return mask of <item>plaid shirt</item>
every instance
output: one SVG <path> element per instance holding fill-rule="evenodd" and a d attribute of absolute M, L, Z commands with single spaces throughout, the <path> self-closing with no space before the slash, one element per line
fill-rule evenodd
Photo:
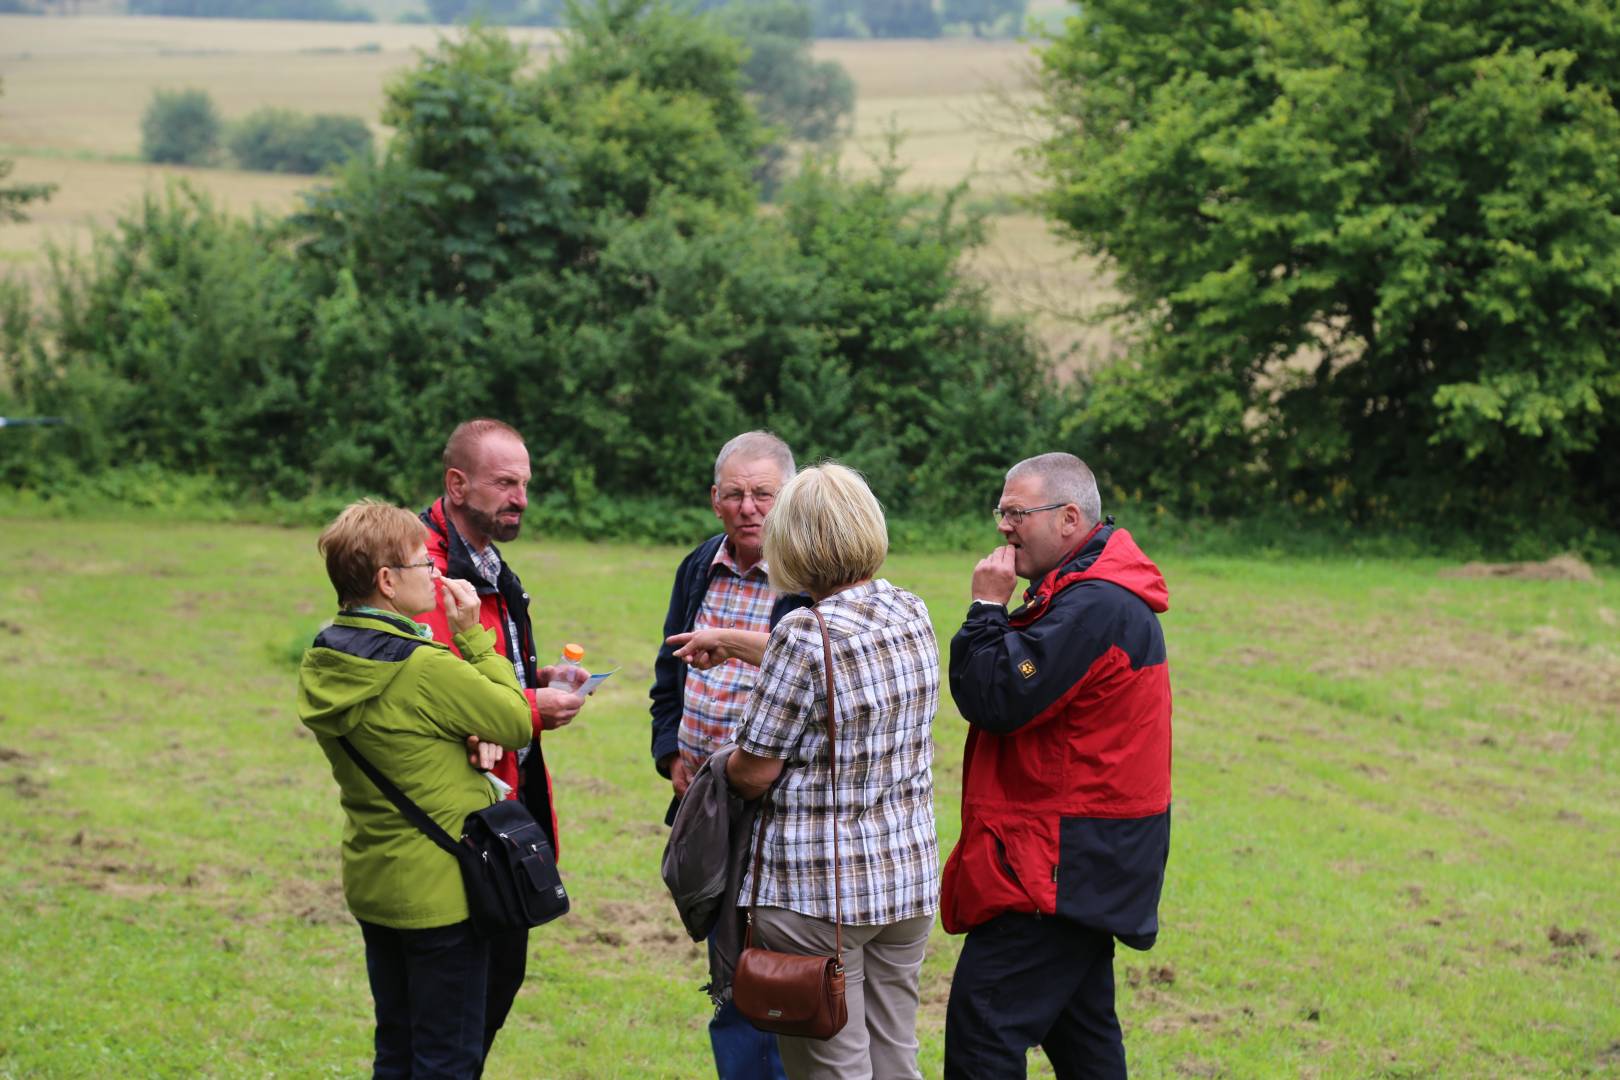
<path fill-rule="evenodd" d="M 678 735 L 680 754 L 692 773 L 719 747 L 731 741 L 759 672 L 758 667 L 736 658 L 703 672 L 689 667 L 685 682 L 683 712 Z M 694 620 L 693 629 L 730 628 L 766 633 L 770 631 L 770 616 L 776 598 L 768 583 L 767 569 L 763 560 L 741 574 L 726 542 L 721 543 L 713 561 L 709 586 Z"/>
<path fill-rule="evenodd" d="M 828 625 L 837 703 L 838 784 L 836 814 L 839 829 L 843 924 L 885 925 L 938 910 L 938 860 L 931 775 L 932 731 L 939 690 L 939 648 L 924 601 L 879 579 L 832 595 L 818 605 Z M 831 779 L 827 750 L 824 662 L 819 628 L 811 611 L 794 611 L 773 631 L 737 740 L 740 747 L 757 756 L 786 760 L 785 769 L 761 818 L 766 826 L 759 903 L 830 921 L 834 916 Z M 753 871 L 751 855 L 738 903 L 751 903 Z"/>
<path fill-rule="evenodd" d="M 494 544 L 490 544 L 481 551 L 473 550 L 469 543 L 468 550 L 475 568 L 490 586 L 496 586 L 502 565 L 502 559 Z M 505 626 L 505 638 L 508 643 L 508 656 L 515 655 L 522 647 L 518 628 L 514 619 L 503 607 Z M 528 689 L 524 666 L 521 661 L 514 659 L 513 665 L 519 688 Z"/>

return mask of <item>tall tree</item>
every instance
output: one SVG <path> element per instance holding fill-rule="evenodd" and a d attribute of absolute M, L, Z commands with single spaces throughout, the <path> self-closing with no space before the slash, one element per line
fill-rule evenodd
<path fill-rule="evenodd" d="M 1620 15 L 1608 0 L 1239 0 L 1144 7 L 1135 0 L 1090 0 L 1041 56 L 1050 137 L 1039 152 L 1046 210 L 1077 242 L 1110 263 L 1140 338 L 1135 357 L 1101 375 L 1079 422 L 1089 438 L 1131 452 L 1140 485 L 1215 507 L 1245 489 L 1372 517 L 1393 500 L 1410 511 L 1489 516 L 1561 504 L 1617 521 L 1620 437 L 1620 129 Z"/>
<path fill-rule="evenodd" d="M 719 25 L 742 40 L 748 52 L 742 68 L 744 84 L 761 120 L 772 130 L 773 139 L 763 147 L 756 176 L 766 197 L 772 196 L 780 186 L 792 144 L 831 149 L 847 132 L 854 112 L 855 86 L 847 71 L 836 61 L 817 61 L 811 56 L 812 17 L 808 8 L 797 0 L 768 0 L 760 3 L 731 3 L 718 9 Z"/>

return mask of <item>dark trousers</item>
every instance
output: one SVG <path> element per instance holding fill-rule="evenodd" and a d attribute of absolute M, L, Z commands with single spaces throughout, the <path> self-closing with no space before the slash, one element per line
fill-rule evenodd
<path fill-rule="evenodd" d="M 528 946 L 528 929 L 525 928 L 489 939 L 490 950 L 487 981 L 483 1041 L 483 1056 L 486 1061 L 497 1034 L 503 1025 L 525 977 Z"/>
<path fill-rule="evenodd" d="M 953 978 L 945 1023 L 945 1080 L 1022 1080 L 1026 1075 L 1025 1055 L 1030 1046 L 1041 1045 L 1059 1080 L 1126 1077 L 1126 1064 L 1122 1034 L 1114 1006 L 1113 937 L 1060 918 L 1008 913 L 968 932 Z"/>
<path fill-rule="evenodd" d="M 489 943 L 474 933 L 470 921 L 434 928 L 411 930 L 393 929 L 361 921 L 368 976 L 374 1000 L 376 1022 L 374 1072 L 375 1080 L 466 1080 L 481 1069 Z"/>

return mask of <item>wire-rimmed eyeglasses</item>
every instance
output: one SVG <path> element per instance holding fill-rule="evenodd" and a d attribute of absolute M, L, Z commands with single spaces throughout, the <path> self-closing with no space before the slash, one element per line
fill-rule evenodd
<path fill-rule="evenodd" d="M 1048 510 L 1057 509 L 1069 504 L 1060 502 L 1029 508 L 1005 508 L 999 507 L 993 508 L 991 512 L 994 518 L 999 522 L 1004 520 L 1014 527 L 1022 525 L 1026 517 L 1030 514 Z"/>

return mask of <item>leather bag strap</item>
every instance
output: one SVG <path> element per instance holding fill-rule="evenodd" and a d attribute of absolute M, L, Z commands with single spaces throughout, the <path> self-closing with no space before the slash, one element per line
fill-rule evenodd
<path fill-rule="evenodd" d="M 840 876 L 840 850 L 838 834 L 836 714 L 832 660 L 829 637 L 824 617 L 816 605 L 809 608 L 819 624 L 823 652 L 827 708 L 826 726 L 831 778 L 832 828 L 833 840 L 833 869 L 835 900 L 835 952 L 838 965 L 842 969 L 841 899 Z M 756 845 L 753 864 L 752 897 L 744 944 L 745 949 L 753 947 L 753 908 L 757 908 L 760 886 L 763 843 L 766 821 L 763 812 L 756 827 Z M 768 800 L 780 782 L 780 776 L 767 793 Z M 773 806 L 773 800 L 767 803 L 767 810 Z"/>

